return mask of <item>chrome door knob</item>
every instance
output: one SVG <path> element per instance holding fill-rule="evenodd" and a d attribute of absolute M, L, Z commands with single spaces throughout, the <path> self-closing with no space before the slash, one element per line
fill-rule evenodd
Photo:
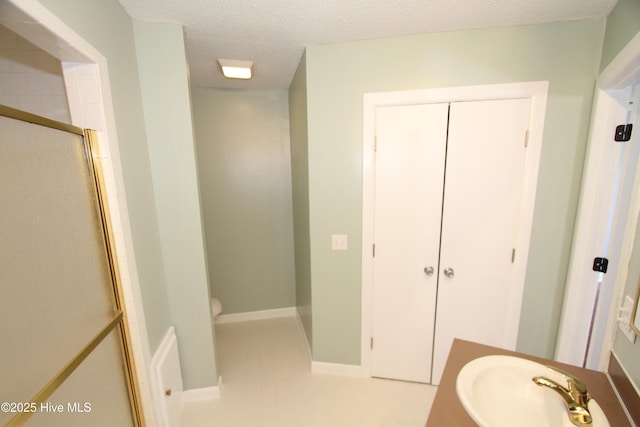
<path fill-rule="evenodd" d="M 429 266 L 424 268 L 424 273 L 428 276 L 432 276 L 434 273 L 434 268 L 433 266 Z"/>
<path fill-rule="evenodd" d="M 445 276 L 449 278 L 453 278 L 454 276 L 454 270 L 451 268 L 445 268 L 443 272 Z"/>

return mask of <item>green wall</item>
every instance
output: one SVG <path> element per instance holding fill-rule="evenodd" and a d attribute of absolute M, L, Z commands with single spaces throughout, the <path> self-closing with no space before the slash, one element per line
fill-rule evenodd
<path fill-rule="evenodd" d="M 640 31 L 640 1 L 636 0 L 618 0 L 618 3 L 606 20 L 606 29 L 604 40 L 601 67 L 599 69 L 604 70 L 625 45 Z"/>
<path fill-rule="evenodd" d="M 362 191 L 362 99 L 364 93 L 373 92 L 545 80 L 550 81 L 550 87 L 530 252 L 517 350 L 546 357 L 553 355 L 563 295 L 591 110 L 594 82 L 598 74 L 604 29 L 604 18 L 542 25 L 428 34 L 308 47 L 306 52 L 308 136 L 309 222 L 311 269 L 311 286 L 313 298 L 313 356 L 316 361 L 358 365 L 360 361 L 360 339 Z M 349 251 L 330 251 L 331 233 L 348 234 Z"/>
<path fill-rule="evenodd" d="M 142 104 L 132 20 L 116 0 L 41 0 L 42 4 L 54 14 L 66 25 L 82 37 L 105 57 L 107 61 L 120 156 L 136 263 L 145 318 L 151 352 L 155 352 L 171 323 L 164 271 L 151 170 Z"/>
<path fill-rule="evenodd" d="M 292 80 L 289 92 L 289 104 L 291 147 L 292 189 L 294 220 L 295 254 L 296 304 L 309 345 L 313 345 L 312 324 L 312 299 L 309 218 L 308 131 L 307 125 L 308 117 L 307 113 L 306 56 L 304 54 Z"/>
<path fill-rule="evenodd" d="M 215 363 L 214 332 L 209 302 L 209 287 L 200 206 L 187 65 L 182 25 L 135 22 L 134 28 L 141 88 L 158 221 L 163 256 L 171 323 L 175 326 L 178 344 L 184 389 L 202 388 L 216 385 L 218 380 Z"/>
<path fill-rule="evenodd" d="M 192 91 L 201 191 L 212 295 L 220 299 L 225 314 L 291 307 L 295 305 L 294 262 L 288 107 L 287 91 L 222 90 L 196 87 Z"/>

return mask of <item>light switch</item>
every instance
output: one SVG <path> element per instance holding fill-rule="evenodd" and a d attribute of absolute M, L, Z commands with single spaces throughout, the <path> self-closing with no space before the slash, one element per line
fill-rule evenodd
<path fill-rule="evenodd" d="M 344 251 L 348 249 L 348 236 L 343 234 L 337 235 L 339 234 L 335 234 L 331 236 L 332 240 L 331 244 L 332 250 L 342 250 Z"/>
<path fill-rule="evenodd" d="M 625 336 L 632 344 L 635 343 L 635 333 L 631 327 L 631 316 L 632 310 L 634 306 L 634 301 L 630 296 L 626 296 L 623 305 L 620 310 L 620 315 L 618 319 L 618 326 Z"/>

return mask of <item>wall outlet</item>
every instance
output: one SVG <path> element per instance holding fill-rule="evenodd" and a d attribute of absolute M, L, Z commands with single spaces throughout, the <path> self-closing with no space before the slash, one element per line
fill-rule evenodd
<path fill-rule="evenodd" d="M 631 327 L 631 315 L 634 304 L 634 302 L 632 298 L 626 295 L 623 305 L 620 310 L 620 315 L 618 319 L 618 326 L 628 340 L 632 343 L 634 343 L 636 337 L 635 333 Z"/>
<path fill-rule="evenodd" d="M 335 234 L 331 236 L 331 246 L 332 250 L 339 250 L 346 251 L 348 248 L 348 236 L 346 235 L 341 235 Z"/>

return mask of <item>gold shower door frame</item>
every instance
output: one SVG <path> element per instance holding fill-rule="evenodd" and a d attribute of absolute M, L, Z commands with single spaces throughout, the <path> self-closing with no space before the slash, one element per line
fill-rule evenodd
<path fill-rule="evenodd" d="M 97 135 L 95 131 L 81 128 L 8 107 L 0 105 L 0 116 L 77 135 L 82 137 L 84 156 L 88 168 L 89 186 L 93 189 L 96 213 L 102 233 L 102 243 L 105 247 L 98 249 L 106 254 L 106 264 L 108 268 L 108 277 L 104 279 L 111 284 L 113 311 L 112 318 L 63 366 L 49 379 L 29 401 L 17 402 L 4 402 L 4 395 L 2 404 L 10 403 L 13 407 L 3 407 L 3 412 L 15 413 L 5 426 L 22 426 L 34 415 L 38 416 L 46 406 L 51 395 L 62 386 L 65 381 L 103 341 L 114 330 L 119 329 L 118 340 L 120 344 L 121 360 L 124 367 L 124 374 L 133 426 L 145 426 L 139 395 L 139 389 L 132 352 L 132 348 L 124 306 L 124 297 L 116 257 L 116 249 L 106 196 L 106 191 L 101 163 L 97 155 Z M 82 412 L 91 412 L 90 401 L 88 408 L 83 408 L 76 402 L 69 403 L 69 408 L 60 408 L 64 411 L 73 409 Z M 2 369 L 11 369 L 11 366 L 3 366 Z"/>

